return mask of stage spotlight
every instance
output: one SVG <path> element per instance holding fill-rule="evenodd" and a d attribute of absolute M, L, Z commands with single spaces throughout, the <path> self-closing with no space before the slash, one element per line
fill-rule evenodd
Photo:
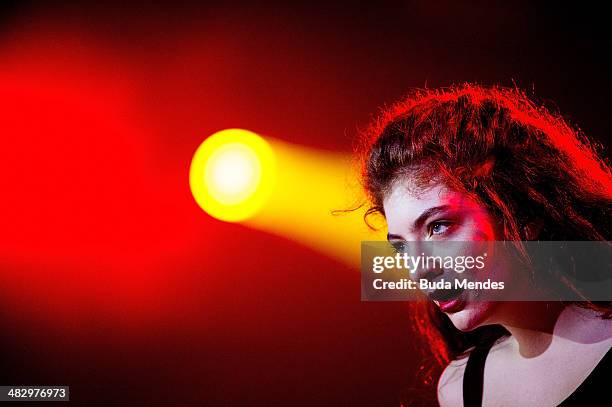
<path fill-rule="evenodd" d="M 351 154 L 321 150 L 288 143 L 269 137 L 265 139 L 247 130 L 229 129 L 214 134 L 205 140 L 195 153 L 190 170 L 190 185 L 195 200 L 207 213 L 220 220 L 235 222 L 295 241 L 353 266 L 360 266 L 360 241 L 384 239 L 384 229 L 374 232 L 368 229 L 363 221 L 363 215 L 368 205 L 359 206 L 366 201 L 358 181 L 358 172 Z M 342 212 L 342 209 L 357 208 L 357 210 Z M 333 216 L 336 210 L 341 210 L 339 215 Z"/>
<path fill-rule="evenodd" d="M 192 193 L 196 201 L 201 208 L 215 218 L 230 222 L 242 221 L 254 215 L 265 203 L 269 196 L 275 182 L 275 159 L 273 151 L 267 142 L 255 133 L 240 129 L 228 129 L 216 133 L 207 138 L 197 149 L 191 163 L 189 180 Z"/>

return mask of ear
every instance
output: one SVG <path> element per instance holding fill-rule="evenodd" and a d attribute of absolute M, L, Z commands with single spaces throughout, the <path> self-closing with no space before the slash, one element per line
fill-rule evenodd
<path fill-rule="evenodd" d="M 530 241 L 535 240 L 539 240 L 540 234 L 543 228 L 544 222 L 540 219 L 534 219 L 527 224 L 524 228 L 524 234 L 526 239 Z"/>

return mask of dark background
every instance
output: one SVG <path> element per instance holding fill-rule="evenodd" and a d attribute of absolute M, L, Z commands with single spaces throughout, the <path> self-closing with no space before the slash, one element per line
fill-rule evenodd
<path fill-rule="evenodd" d="M 186 181 L 186 169 L 196 146 L 208 135 L 226 127 L 240 127 L 313 148 L 351 152 L 359 126 L 364 126 L 382 105 L 396 101 L 411 88 L 446 86 L 467 81 L 520 87 L 606 146 L 612 126 L 609 110 L 610 81 L 608 13 L 594 6 L 517 2 L 386 1 L 368 4 L 212 3 L 208 5 L 176 4 L 164 7 L 102 2 L 97 5 L 62 2 L 3 2 L 0 17 L 0 89 L 4 92 L 0 114 L 3 185 L 0 264 L 0 384 L 71 385 L 72 404 L 92 406 L 125 405 L 293 405 L 397 405 L 399 391 L 412 384 L 419 362 L 416 349 L 423 347 L 408 329 L 405 303 L 360 303 L 358 271 L 283 239 L 209 218 L 192 201 Z"/>

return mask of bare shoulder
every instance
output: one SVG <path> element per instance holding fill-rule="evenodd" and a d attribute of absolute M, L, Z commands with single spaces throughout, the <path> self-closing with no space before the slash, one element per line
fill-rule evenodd
<path fill-rule="evenodd" d="M 463 403 L 463 378 L 467 361 L 467 357 L 465 357 L 460 359 L 454 360 L 449 363 L 442 373 L 439 379 L 437 389 L 438 401 L 441 407 L 450 406 L 461 406 Z"/>

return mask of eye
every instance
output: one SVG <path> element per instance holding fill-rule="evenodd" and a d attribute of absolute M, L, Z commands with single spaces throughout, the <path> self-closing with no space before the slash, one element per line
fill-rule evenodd
<path fill-rule="evenodd" d="M 430 223 L 428 226 L 428 233 L 430 236 L 441 235 L 445 234 L 450 228 L 452 224 L 451 222 L 447 221 L 437 221 Z"/>
<path fill-rule="evenodd" d="M 405 249 L 405 244 L 403 241 L 399 240 L 394 240 L 396 241 L 391 241 L 389 242 L 393 247 L 395 251 L 399 253 L 403 253 Z"/>

